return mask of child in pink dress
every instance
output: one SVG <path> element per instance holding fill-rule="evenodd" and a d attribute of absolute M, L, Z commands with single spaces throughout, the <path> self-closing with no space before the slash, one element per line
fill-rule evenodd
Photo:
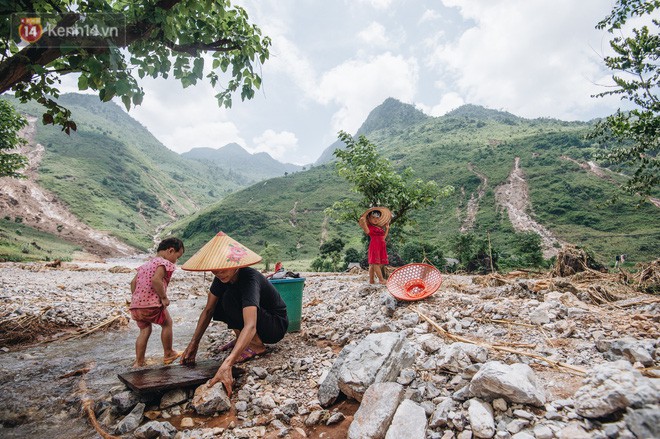
<path fill-rule="evenodd" d="M 166 293 L 168 284 L 176 267 L 175 263 L 184 254 L 184 244 L 179 238 L 167 238 L 161 242 L 157 248 L 156 256 L 138 268 L 137 273 L 130 284 L 132 295 L 130 308 L 131 316 L 135 320 L 140 331 L 136 341 L 136 359 L 132 367 L 140 367 L 145 365 L 145 356 L 148 340 L 152 331 L 152 323 L 162 326 L 161 337 L 164 354 L 164 364 L 169 364 L 179 357 L 180 353 L 172 349 L 173 331 L 172 333 L 173 321 L 167 309 L 170 303 Z"/>

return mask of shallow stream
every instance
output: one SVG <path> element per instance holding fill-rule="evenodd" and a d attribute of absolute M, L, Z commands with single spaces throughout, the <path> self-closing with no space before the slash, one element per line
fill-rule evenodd
<path fill-rule="evenodd" d="M 0 355 L 0 419 L 4 421 L 4 427 L 0 427 L 0 438 L 47 438 L 51 439 L 94 438 L 99 437 L 89 423 L 87 416 L 82 414 L 80 384 L 83 379 L 89 396 L 96 402 L 105 400 L 109 394 L 125 389 L 124 384 L 119 381 L 117 374 L 129 371 L 135 358 L 134 345 L 138 330 L 132 319 L 128 326 L 107 331 L 101 331 L 80 339 L 64 341 L 58 341 L 6 353 Z M 183 350 L 192 336 L 199 314 L 205 303 L 204 297 L 172 301 L 170 309 L 174 322 L 174 349 Z M 160 328 L 156 325 L 149 340 L 147 351 L 147 361 L 154 366 L 162 364 L 162 346 L 160 342 Z M 208 331 L 199 349 L 199 360 L 207 348 L 209 340 Z M 68 377 L 62 376 L 90 367 L 89 372 Z"/>

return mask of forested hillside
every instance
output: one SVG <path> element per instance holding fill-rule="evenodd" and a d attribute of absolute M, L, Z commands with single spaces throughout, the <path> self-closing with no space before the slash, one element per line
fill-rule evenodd
<path fill-rule="evenodd" d="M 549 255 L 565 243 L 588 247 L 605 263 L 613 262 L 615 254 L 627 254 L 630 261 L 648 261 L 656 258 L 660 242 L 660 226 L 657 220 L 658 208 L 648 203 L 638 208 L 632 199 L 624 197 L 610 206 L 606 203 L 617 191 L 618 185 L 627 177 L 597 166 L 592 160 L 595 149 L 584 137 L 594 126 L 590 123 L 542 119 L 524 119 L 508 113 L 467 105 L 438 118 L 426 117 L 411 106 L 389 99 L 371 113 L 365 124 L 374 130 L 360 129 L 399 170 L 411 166 L 418 177 L 437 181 L 441 186 L 452 185 L 457 189 L 451 197 L 415 215 L 417 225 L 407 230 L 407 240 L 433 243 L 443 249 L 446 256 L 453 256 L 453 244 L 461 234 L 473 234 L 477 240 L 489 237 L 493 248 L 500 258 L 514 258 L 524 241 L 512 222 L 506 203 L 518 203 L 528 222 L 536 223 L 550 234 Z M 266 244 L 277 244 L 283 260 L 310 260 L 317 256 L 320 243 L 339 236 L 352 247 L 362 249 L 362 231 L 355 224 L 336 224 L 323 213 L 334 201 L 351 196 L 348 184 L 337 176 L 331 162 L 297 174 L 260 183 L 233 194 L 217 204 L 175 226 L 172 231 L 187 240 L 194 249 L 221 229 L 260 252 Z M 516 191 L 505 190 L 515 178 L 509 178 L 517 161 L 519 168 L 516 175 L 523 180 Z M 386 118 L 393 115 L 397 117 L 390 124 Z"/>
<path fill-rule="evenodd" d="M 86 224 L 96 229 L 110 232 L 132 246 L 145 250 L 152 246 L 153 237 L 160 226 L 194 213 L 201 208 L 220 199 L 245 184 L 217 166 L 183 158 L 163 145 L 144 127 L 132 118 L 114 103 L 102 103 L 95 95 L 65 94 L 58 101 L 70 109 L 77 124 L 77 131 L 67 135 L 57 127 L 42 124 L 38 118 L 34 123 L 36 131 L 31 141 L 44 147 L 38 170 L 38 184 L 52 192 L 69 210 Z M 39 118 L 43 110 L 36 104 L 14 104 L 21 113 Z"/>

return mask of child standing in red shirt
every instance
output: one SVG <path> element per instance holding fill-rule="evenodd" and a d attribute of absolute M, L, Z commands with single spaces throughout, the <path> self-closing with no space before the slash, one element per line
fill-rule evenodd
<path fill-rule="evenodd" d="M 184 245 L 180 239 L 171 237 L 162 241 L 157 248 L 156 256 L 138 268 L 137 273 L 130 284 L 132 295 L 130 308 L 131 316 L 136 322 L 140 331 L 136 341 L 136 359 L 132 367 L 140 367 L 145 365 L 145 356 L 148 340 L 152 331 L 152 323 L 162 326 L 161 337 L 164 354 L 164 364 L 170 364 L 179 357 L 180 353 L 172 349 L 173 331 L 172 332 L 173 322 L 167 308 L 171 304 L 166 292 L 168 284 L 176 267 L 175 263 L 184 254 Z"/>

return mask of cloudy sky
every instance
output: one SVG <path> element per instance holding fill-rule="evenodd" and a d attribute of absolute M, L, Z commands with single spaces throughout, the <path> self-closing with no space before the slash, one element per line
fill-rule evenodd
<path fill-rule="evenodd" d="M 265 151 L 280 161 L 302 164 L 313 163 L 325 148 L 335 141 L 339 130 L 355 133 L 372 109 L 389 97 L 412 104 L 430 116 L 439 116 L 465 103 L 476 104 L 530 118 L 551 117 L 567 120 L 587 120 L 612 114 L 622 103 L 616 98 L 591 98 L 593 94 L 604 91 L 612 76 L 601 59 L 609 51 L 610 34 L 595 29 L 595 24 L 612 10 L 614 0 L 238 0 L 234 3 L 244 7 L 253 21 L 273 40 L 270 59 L 262 66 L 263 86 L 252 101 L 241 102 L 238 95 L 231 109 L 218 108 L 211 85 L 202 84 L 184 89 L 174 80 L 141 80 L 146 93 L 143 104 L 129 112 L 170 149 L 182 153 L 194 147 L 221 147 L 233 141 L 251 152 Z"/>

